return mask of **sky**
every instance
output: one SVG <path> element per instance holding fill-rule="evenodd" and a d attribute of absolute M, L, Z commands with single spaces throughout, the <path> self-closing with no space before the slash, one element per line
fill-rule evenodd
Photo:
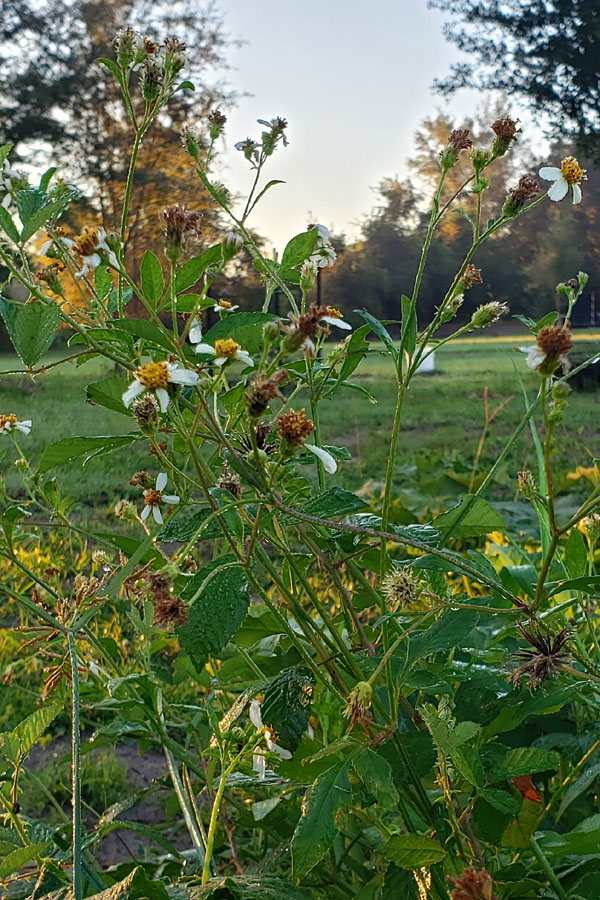
<path fill-rule="evenodd" d="M 447 75 L 451 63 L 459 58 L 458 51 L 442 36 L 443 18 L 439 11 L 427 8 L 426 0 L 261 0 L 218 0 L 227 32 L 245 41 L 242 47 L 229 52 L 231 87 L 248 94 L 229 115 L 221 178 L 236 191 L 247 192 L 251 177 L 250 166 L 233 144 L 247 137 L 260 137 L 261 128 L 255 120 L 284 116 L 288 121 L 289 147 L 277 150 L 266 169 L 267 180 L 277 178 L 287 182 L 271 189 L 254 212 L 249 224 L 281 251 L 287 240 L 314 221 L 352 237 L 357 235 L 359 222 L 376 204 L 373 190 L 383 177 L 404 176 L 416 129 L 424 118 L 441 110 L 453 112 L 457 128 L 482 100 L 474 91 L 464 92 L 450 102 L 430 90 L 434 77 Z"/>

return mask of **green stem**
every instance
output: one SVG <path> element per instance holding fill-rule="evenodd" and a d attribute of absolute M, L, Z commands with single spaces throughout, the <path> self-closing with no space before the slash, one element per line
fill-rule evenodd
<path fill-rule="evenodd" d="M 541 868 L 549 883 L 556 893 L 559 900 L 567 900 L 567 896 L 559 881 L 557 876 L 544 855 L 541 848 L 533 836 L 530 839 L 530 846 Z"/>
<path fill-rule="evenodd" d="M 221 804 L 226 785 L 228 771 L 223 764 L 218 787 L 213 803 L 207 839 L 206 853 L 202 875 L 202 885 L 206 884 L 210 877 L 210 869 L 213 852 L 215 835 L 218 819 Z"/>
<path fill-rule="evenodd" d="M 67 636 L 71 667 L 72 695 L 72 730 L 71 753 L 72 791 L 72 849 L 73 871 L 73 900 L 83 900 L 82 864 L 81 801 L 80 733 L 80 704 L 79 673 L 75 637 L 72 631 L 69 631 Z"/>

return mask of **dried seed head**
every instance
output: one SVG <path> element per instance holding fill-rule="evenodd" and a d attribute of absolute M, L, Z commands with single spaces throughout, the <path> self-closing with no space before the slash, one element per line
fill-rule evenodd
<path fill-rule="evenodd" d="M 158 424 L 159 405 L 153 394 L 149 393 L 145 393 L 135 399 L 132 405 L 132 412 L 143 434 L 153 434 Z"/>
<path fill-rule="evenodd" d="M 128 483 L 133 487 L 137 487 L 150 488 L 153 482 L 148 472 L 144 471 L 139 471 L 134 474 Z"/>
<path fill-rule="evenodd" d="M 306 416 L 304 408 L 299 412 L 291 410 L 287 413 L 282 413 L 277 420 L 277 426 L 278 432 L 285 449 L 292 452 L 301 446 L 314 430 L 314 422 Z"/>
<path fill-rule="evenodd" d="M 223 489 L 229 491 L 236 499 L 240 499 L 242 495 L 242 489 L 239 477 L 236 473 L 231 470 L 229 466 L 225 464 L 223 471 L 218 480 L 218 486 Z"/>
<path fill-rule="evenodd" d="M 279 389 L 279 386 L 288 379 L 288 372 L 284 369 L 279 369 L 267 379 L 263 375 L 259 375 L 247 389 L 245 394 L 248 411 L 251 417 L 256 418 L 263 414 L 266 411 L 271 400 L 277 397 L 285 402 L 285 397 Z"/>
<path fill-rule="evenodd" d="M 200 226 L 202 214 L 188 209 L 186 204 L 177 204 L 165 208 L 159 214 L 159 219 L 162 226 L 165 243 L 165 255 L 174 264 L 180 259 L 186 248 L 186 241 L 187 237 L 199 238 L 202 232 Z"/>
<path fill-rule="evenodd" d="M 554 636 L 548 627 L 544 633 L 539 625 L 531 623 L 528 627 L 520 624 L 518 629 L 522 637 L 531 644 L 533 649 L 525 648 L 519 649 L 513 657 L 522 663 L 512 670 L 508 676 L 508 681 L 518 686 L 525 676 L 528 680 L 528 687 L 531 692 L 538 686 L 542 686 L 547 679 L 558 674 L 569 661 L 569 655 L 562 651 L 570 636 L 570 629 L 563 628 Z"/>
<path fill-rule="evenodd" d="M 370 711 L 372 705 L 373 693 L 372 687 L 368 682 L 360 681 L 355 686 L 349 693 L 343 715 L 350 720 L 349 731 L 353 728 L 356 723 L 367 725 L 372 721 L 372 715 Z"/>
<path fill-rule="evenodd" d="M 218 110 L 215 110 L 208 115 L 209 129 L 209 134 L 212 141 L 216 140 L 223 132 L 227 119 L 225 115 Z"/>
<path fill-rule="evenodd" d="M 459 878 L 447 877 L 447 882 L 454 886 L 451 896 L 451 900 L 494 900 L 493 893 L 493 883 L 491 878 L 485 868 L 478 872 L 472 867 L 466 868 Z"/>
<path fill-rule="evenodd" d="M 517 187 L 511 190 L 508 195 L 503 206 L 502 212 L 505 217 L 514 217 L 520 212 L 528 201 L 533 199 L 538 194 L 540 190 L 539 184 L 531 177 L 524 175 L 519 180 Z"/>
<path fill-rule="evenodd" d="M 164 71 L 162 67 L 149 59 L 145 59 L 143 65 L 140 80 L 140 87 L 144 100 L 151 102 L 159 95 L 164 78 Z"/>
<path fill-rule="evenodd" d="M 527 500 L 534 500 L 537 494 L 537 486 L 535 478 L 530 470 L 524 470 L 518 473 L 518 489 Z"/>
<path fill-rule="evenodd" d="M 573 345 L 572 337 L 568 328 L 557 326 L 544 326 L 536 336 L 536 342 L 540 352 L 544 354 L 544 359 L 535 367 L 542 376 L 552 375 L 561 364 L 565 370 L 569 368 L 569 362 L 567 356 Z"/>
<path fill-rule="evenodd" d="M 482 271 L 472 264 L 468 264 L 458 284 L 458 289 L 461 293 L 466 290 L 472 287 L 473 285 L 483 283 Z"/>
<path fill-rule="evenodd" d="M 59 273 L 65 272 L 66 268 L 62 263 L 57 261 L 43 268 L 36 274 L 36 278 L 41 282 L 47 285 L 50 291 L 60 297 L 64 297 L 64 289 L 59 277 Z"/>
<path fill-rule="evenodd" d="M 420 592 L 419 584 L 411 569 L 407 567 L 396 567 L 388 572 L 382 581 L 380 586 L 381 592 L 392 610 L 402 607 L 413 605 L 418 599 Z"/>
<path fill-rule="evenodd" d="M 451 132 L 446 145 L 440 154 L 440 160 L 442 169 L 447 170 L 455 166 L 458 161 L 461 150 L 471 149 L 473 142 L 469 135 L 469 129 L 456 129 Z"/>
<path fill-rule="evenodd" d="M 157 600 L 154 605 L 154 612 L 153 625 L 165 624 L 182 625 L 187 622 L 187 606 L 183 602 L 179 596 L 175 595 Z"/>
<path fill-rule="evenodd" d="M 118 501 L 115 505 L 114 510 L 116 516 L 121 519 L 126 520 L 133 520 L 137 519 L 137 512 L 136 508 L 132 502 L 123 499 Z"/>
<path fill-rule="evenodd" d="M 512 120 L 510 117 L 506 116 L 495 121 L 491 127 L 496 136 L 492 145 L 492 154 L 497 157 L 504 155 L 508 150 L 513 142 L 517 141 L 516 135 L 522 131 L 517 127 L 519 120 Z"/>

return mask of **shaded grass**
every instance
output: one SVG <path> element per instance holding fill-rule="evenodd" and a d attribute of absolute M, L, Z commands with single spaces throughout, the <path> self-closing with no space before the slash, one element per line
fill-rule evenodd
<path fill-rule="evenodd" d="M 523 354 L 514 351 L 526 341 L 515 338 L 479 338 L 457 340 L 437 352 L 436 374 L 418 376 L 412 384 L 400 439 L 396 488 L 407 490 L 432 486 L 432 493 L 453 495 L 465 491 L 484 420 L 484 392 L 487 387 L 490 409 L 509 401 L 493 423 L 482 453 L 480 471 L 492 464 L 522 416 L 524 407 L 516 370 L 520 372 L 531 398 L 536 394 L 538 377 L 526 368 Z M 84 386 L 112 372 L 112 364 L 94 359 L 78 369 L 71 362 L 32 379 L 26 374 L 0 377 L 0 412 L 16 412 L 20 419 L 32 418 L 34 425 L 30 436 L 18 436 L 23 450 L 35 465 L 48 442 L 77 435 L 122 434 L 136 428 L 129 417 L 86 403 Z M 353 459 L 343 464 L 336 483 L 354 490 L 383 475 L 388 455 L 389 433 L 396 397 L 395 381 L 389 360 L 375 346 L 354 375 L 354 383 L 369 392 L 376 404 L 365 394 L 346 387 L 321 406 L 323 443 L 347 446 Z M 75 498 L 81 515 L 87 519 L 93 510 L 97 523 L 109 517 L 115 501 L 123 497 L 140 500 L 139 491 L 128 486 L 129 478 L 137 470 L 159 471 L 156 458 L 148 454 L 149 442 L 145 441 L 91 461 L 84 467 L 81 460 L 50 472 L 65 494 Z M 597 393 L 572 393 L 564 422 L 557 430 L 554 457 L 559 490 L 566 485 L 566 472 L 578 465 L 591 466 L 593 457 L 600 455 L 600 441 L 596 424 Z M 496 496 L 512 498 L 517 471 L 535 466 L 531 437 L 527 431 L 520 437 L 495 485 Z M 1 438 L 8 451 L 1 465 L 9 494 L 18 498 L 21 494 L 20 474 L 14 468 L 15 453 L 8 437 Z M 599 334 L 575 333 L 575 348 L 583 359 L 600 349 Z M 16 369 L 15 356 L 0 357 L 0 370 Z M 307 396 L 295 402 L 295 407 L 308 406 Z M 61 358 L 54 353 L 46 362 Z M 440 491 L 440 477 L 446 487 Z"/>

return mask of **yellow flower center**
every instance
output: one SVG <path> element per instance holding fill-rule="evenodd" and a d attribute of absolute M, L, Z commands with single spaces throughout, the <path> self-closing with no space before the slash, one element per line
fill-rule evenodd
<path fill-rule="evenodd" d="M 144 492 L 144 498 L 146 505 L 151 506 L 158 506 L 162 501 L 162 493 L 155 489 L 149 489 Z"/>
<path fill-rule="evenodd" d="M 232 305 L 232 303 L 231 302 L 224 299 L 220 299 L 217 301 L 217 305 L 223 309 L 231 309 Z"/>
<path fill-rule="evenodd" d="M 342 315 L 340 311 L 335 308 L 327 306 L 329 307 L 325 308 L 327 309 L 327 313 L 328 317 L 337 319 L 341 319 Z"/>
<path fill-rule="evenodd" d="M 163 361 L 150 363 L 142 366 L 136 371 L 135 375 L 138 380 L 144 387 L 153 389 L 160 388 L 166 388 L 169 382 L 169 376 L 167 363 Z"/>
<path fill-rule="evenodd" d="M 586 177 L 586 170 L 581 167 L 575 158 L 571 156 L 564 159 L 561 163 L 561 173 L 563 177 L 569 185 L 579 185 Z"/>
<path fill-rule="evenodd" d="M 92 227 L 86 226 L 77 238 L 74 243 L 73 249 L 81 256 L 90 256 L 96 252 L 99 241 L 98 229 Z"/>
<path fill-rule="evenodd" d="M 240 346 L 237 342 L 230 338 L 225 339 L 220 339 L 216 340 L 214 345 L 217 356 L 223 358 L 233 358 L 239 350 Z"/>
<path fill-rule="evenodd" d="M 14 414 L 5 414 L 0 416 L 0 430 L 10 430 L 16 425 L 17 421 L 17 416 Z"/>

